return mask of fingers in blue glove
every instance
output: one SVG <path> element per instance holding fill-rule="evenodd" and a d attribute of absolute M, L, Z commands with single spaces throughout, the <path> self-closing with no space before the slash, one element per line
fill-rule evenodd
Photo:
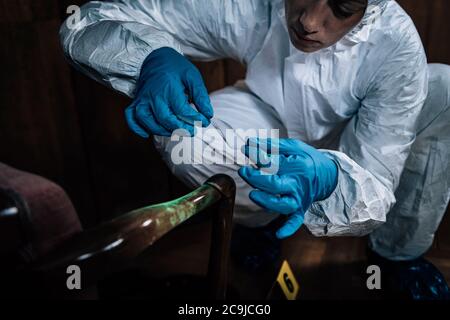
<path fill-rule="evenodd" d="M 193 126 L 185 123 L 178 119 L 176 115 L 175 115 L 161 97 L 156 97 L 153 101 L 153 106 L 154 116 L 157 122 L 167 130 L 167 131 L 172 132 L 178 129 L 183 129 L 187 131 L 191 136 L 195 135 L 195 130 Z M 137 109 L 137 115 L 138 119 L 145 118 L 149 116 L 148 108 L 141 105 L 139 105 Z"/>
<path fill-rule="evenodd" d="M 179 119 L 183 121 L 188 125 L 193 126 L 197 123 L 200 122 L 204 128 L 210 125 L 211 121 L 202 114 L 195 109 L 195 106 L 188 103 L 188 98 L 184 92 L 184 88 L 181 83 L 179 85 L 173 84 L 172 91 L 173 91 L 171 95 L 169 95 L 169 103 L 171 108 L 173 112 L 177 117 Z"/>
<path fill-rule="evenodd" d="M 238 172 L 242 179 L 243 179 L 250 185 L 256 189 L 262 190 L 272 194 L 290 194 L 291 192 L 290 183 L 287 182 L 285 177 L 281 177 L 277 175 L 269 174 L 265 174 L 260 170 L 256 169 L 252 167 L 241 167 Z"/>
<path fill-rule="evenodd" d="M 291 215 L 288 220 L 284 225 L 284 226 L 279 229 L 276 234 L 277 238 L 282 239 L 288 238 L 296 233 L 304 223 L 304 214 L 300 212 Z"/>
<path fill-rule="evenodd" d="M 148 119 L 145 121 L 146 125 L 139 125 L 136 115 L 136 106 L 138 103 L 136 102 L 129 106 L 125 111 L 125 115 L 127 123 L 130 129 L 136 134 L 141 137 L 145 139 L 149 139 L 149 132 L 156 135 L 163 136 L 170 136 L 170 133 L 162 127 L 157 124 L 153 117 L 149 113 Z"/>
<path fill-rule="evenodd" d="M 286 215 L 291 214 L 297 211 L 299 207 L 299 205 L 296 200 L 296 199 L 288 195 L 276 195 L 266 192 L 258 190 L 255 190 L 250 193 L 250 199 L 258 205 L 263 208 L 270 211 L 275 212 Z"/>
<path fill-rule="evenodd" d="M 276 174 L 280 176 L 291 173 L 293 168 L 292 164 L 297 167 L 299 173 L 303 170 L 309 170 L 309 167 L 306 161 L 304 164 L 296 161 L 298 159 L 293 159 L 285 156 L 272 153 L 270 154 L 266 152 L 268 150 L 263 145 L 253 146 L 245 145 L 243 149 L 244 149 L 244 154 L 254 163 L 266 174 Z"/>
<path fill-rule="evenodd" d="M 193 106 L 187 103 L 188 104 L 182 105 L 178 105 L 178 107 L 172 107 L 172 108 L 178 119 L 179 119 L 191 126 L 195 126 L 196 124 L 201 123 L 202 127 L 207 128 L 211 123 L 211 121 L 201 114 L 196 111 Z"/>
<path fill-rule="evenodd" d="M 272 158 L 270 155 L 266 153 L 266 151 L 257 147 L 248 145 L 244 145 L 246 146 L 243 146 L 244 152 L 245 155 L 254 163 L 260 168 L 266 168 L 273 164 L 274 163 L 272 162 L 277 160 Z"/>
<path fill-rule="evenodd" d="M 183 83 L 188 90 L 189 95 L 193 102 L 199 112 L 209 119 L 213 119 L 214 113 L 208 93 L 201 75 L 199 71 L 195 69 L 188 72 Z"/>

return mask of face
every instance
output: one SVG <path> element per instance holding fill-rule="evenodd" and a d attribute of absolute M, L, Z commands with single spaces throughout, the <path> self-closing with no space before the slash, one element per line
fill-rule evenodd
<path fill-rule="evenodd" d="M 285 0 L 286 16 L 291 41 L 298 50 L 308 53 L 314 52 L 333 45 L 345 36 L 349 32 L 360 22 L 364 15 L 365 11 L 363 10 L 346 18 L 338 18 L 328 4 L 328 0 Z"/>

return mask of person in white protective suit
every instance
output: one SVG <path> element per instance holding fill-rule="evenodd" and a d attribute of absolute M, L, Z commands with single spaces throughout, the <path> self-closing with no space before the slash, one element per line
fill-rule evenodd
<path fill-rule="evenodd" d="M 270 224 L 282 213 L 292 217 L 278 234 L 281 239 L 294 233 L 303 222 L 315 236 L 361 236 L 370 234 L 371 258 L 394 274 L 411 272 L 411 279 L 397 284 L 414 298 L 448 297 L 448 286 L 432 265 L 420 258 L 430 247 L 450 199 L 450 67 L 443 65 L 428 65 L 420 38 L 410 18 L 394 0 L 119 0 L 105 2 L 92 1 L 83 6 L 77 23 L 64 23 L 61 29 L 61 38 L 65 53 L 75 67 L 96 80 L 134 99 L 126 114 L 130 128 L 142 137 L 154 136 L 155 145 L 175 175 L 192 187 L 197 187 L 213 174 L 224 173 L 234 177 L 238 188 L 235 211 L 236 223 L 251 228 L 260 228 Z M 259 177 L 257 168 L 243 168 L 237 163 L 223 164 L 213 158 L 230 155 L 217 153 L 208 164 L 176 164 L 171 154 L 178 142 L 168 137 L 175 129 L 182 128 L 193 134 L 191 120 L 201 121 L 204 126 L 218 130 L 223 143 L 231 145 L 226 129 L 279 129 L 280 165 L 284 176 L 279 180 Z M 207 96 L 201 78 L 186 58 L 205 61 L 230 57 L 241 62 L 248 68 L 245 80 Z M 190 137 L 198 143 L 209 144 L 203 136 Z M 306 161 L 312 173 L 300 173 Z M 274 191 L 278 189 L 289 189 L 289 197 Z M 187 111 L 191 102 L 197 108 Z"/>

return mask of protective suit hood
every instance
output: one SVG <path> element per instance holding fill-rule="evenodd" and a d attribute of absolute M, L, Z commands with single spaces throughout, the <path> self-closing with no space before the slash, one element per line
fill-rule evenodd
<path fill-rule="evenodd" d="M 365 41 L 368 39 L 372 26 L 380 16 L 385 10 L 390 0 L 368 0 L 368 5 L 364 16 L 360 23 L 349 33 L 347 35 L 345 39 L 353 43 L 357 43 Z"/>

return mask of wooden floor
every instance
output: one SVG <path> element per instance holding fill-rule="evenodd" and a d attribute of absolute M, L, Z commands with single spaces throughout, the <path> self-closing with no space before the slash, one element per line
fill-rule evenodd
<path fill-rule="evenodd" d="M 295 274 L 300 285 L 300 299 L 377 299 L 380 297 L 366 290 L 366 273 L 367 265 L 365 256 L 366 238 L 335 238 L 319 239 L 312 236 L 303 228 L 296 236 L 283 243 L 283 255 L 289 262 Z M 207 269 L 210 227 L 208 223 L 200 223 L 181 228 L 170 234 L 160 241 L 158 245 L 146 252 L 139 260 L 138 265 L 145 270 L 146 274 L 152 277 L 163 277 L 175 274 L 205 274 Z M 265 299 L 271 286 L 275 279 L 276 270 L 270 270 L 263 274 L 250 274 L 242 270 L 231 262 L 230 277 L 231 286 L 237 291 L 239 299 Z M 450 255 L 436 250 L 428 256 L 444 274 L 450 284 Z"/>

